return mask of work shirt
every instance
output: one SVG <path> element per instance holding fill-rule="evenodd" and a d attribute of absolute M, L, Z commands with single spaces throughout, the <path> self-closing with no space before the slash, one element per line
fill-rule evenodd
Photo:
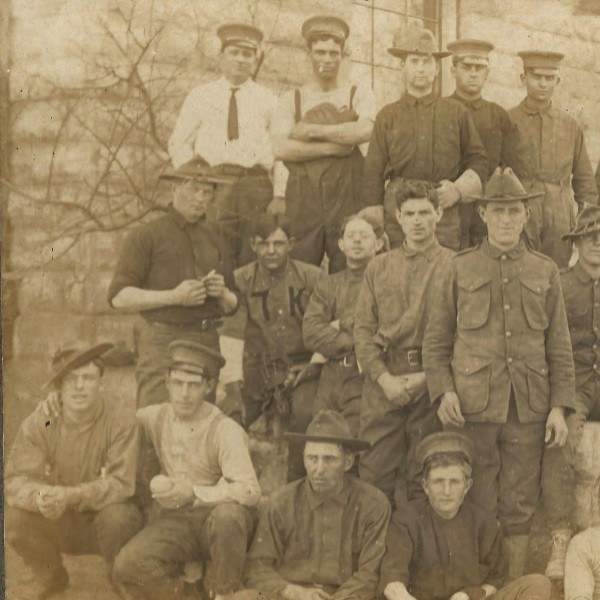
<path fill-rule="evenodd" d="M 561 282 L 569 327 L 574 359 L 577 385 L 581 385 L 594 377 L 600 377 L 600 280 L 594 280 L 578 261 L 574 266 L 561 271 Z"/>
<path fill-rule="evenodd" d="M 204 218 L 190 224 L 170 205 L 167 215 L 134 229 L 125 240 L 108 293 L 108 303 L 123 289 L 130 286 L 147 290 L 172 290 L 184 281 L 201 278 L 213 270 L 223 275 L 228 289 L 234 290 L 232 262 L 228 251 L 220 236 L 214 233 L 215 224 L 207 224 Z M 172 324 L 193 324 L 204 319 L 220 318 L 222 314 L 216 298 L 208 297 L 202 305 L 196 306 L 177 305 L 140 311 L 146 321 Z"/>
<path fill-rule="evenodd" d="M 103 401 L 99 400 L 88 422 L 79 424 L 69 419 L 64 413 L 56 417 L 46 417 L 37 411 L 31 414 L 21 424 L 6 465 L 5 480 L 5 498 L 8 505 L 33 512 L 39 512 L 35 501 L 42 486 L 79 486 L 82 500 L 73 508 L 79 511 L 97 511 L 108 505 L 125 501 L 134 495 L 138 445 L 138 431 L 134 420 L 106 409 Z"/>
<path fill-rule="evenodd" d="M 248 437 L 241 427 L 231 419 L 224 416 L 215 405 L 204 402 L 191 420 L 181 420 L 176 416 L 171 404 L 152 405 L 138 410 L 137 416 L 145 442 L 151 445 L 159 461 L 162 473 L 174 479 L 184 479 L 192 484 L 196 497 L 204 503 L 214 503 L 234 501 L 246 506 L 254 506 L 260 499 L 260 489 L 248 450 Z"/>
<path fill-rule="evenodd" d="M 347 476 L 342 490 L 336 494 L 325 498 L 315 494 L 306 477 L 288 484 L 273 493 L 261 515 L 254 541 L 248 555 L 245 570 L 245 585 L 270 595 L 279 595 L 288 584 L 324 586 L 336 600 L 370 600 L 375 596 L 381 560 L 385 550 L 385 537 L 390 515 L 390 506 L 384 494 L 372 486 L 351 476 Z"/>
<path fill-rule="evenodd" d="M 220 332 L 222 336 L 230 337 L 244 341 L 244 361 L 252 362 L 258 360 L 258 355 L 269 348 L 277 353 L 283 352 L 290 356 L 306 353 L 302 337 L 302 319 L 310 296 L 316 283 L 323 275 L 319 267 L 298 261 L 289 259 L 285 267 L 274 273 L 262 267 L 256 262 L 244 266 L 234 271 L 235 283 L 242 297 L 239 309 L 233 316 L 226 318 Z"/>
<path fill-rule="evenodd" d="M 488 175 L 491 175 L 498 166 L 511 167 L 519 178 L 521 175 L 521 161 L 518 156 L 518 129 L 511 121 L 506 110 L 496 103 L 480 98 L 468 100 L 455 93 L 450 97 L 466 107 L 472 119 L 486 152 L 488 160 Z"/>
<path fill-rule="evenodd" d="M 488 163 L 485 152 L 474 125 L 465 107 L 449 98 L 439 98 L 433 93 L 418 99 L 406 92 L 400 100 L 384 107 L 377 115 L 364 168 L 362 202 L 368 205 L 382 204 L 386 180 L 398 177 L 424 180 L 437 183 L 444 179 L 455 181 L 465 170 L 472 169 L 484 183 L 488 173 Z"/>
<path fill-rule="evenodd" d="M 498 521 L 473 505 L 464 502 L 453 519 L 444 519 L 433 510 L 427 499 L 419 499 L 394 512 L 387 534 L 386 551 L 381 570 L 381 589 L 391 582 L 402 582 L 411 594 L 420 600 L 446 600 L 455 593 L 465 588 L 487 584 L 499 589 L 508 576 L 508 562 L 500 528 Z"/>
<path fill-rule="evenodd" d="M 434 300 L 431 295 L 432 285 L 448 265 L 453 253 L 435 241 L 424 251 L 416 251 L 406 245 L 373 258 L 367 267 L 356 304 L 354 332 L 356 355 L 362 370 L 374 381 L 387 370 L 385 362 L 386 349 L 390 347 L 401 348 L 421 347 L 427 318 Z"/>
<path fill-rule="evenodd" d="M 503 251 L 490 245 L 486 237 L 479 248 L 469 249 L 457 254 L 440 274 L 425 333 L 423 358 L 430 395 L 433 401 L 446 392 L 457 392 L 462 412 L 467 421 L 506 423 L 512 387 L 520 422 L 537 422 L 546 420 L 549 409 L 555 406 L 574 407 L 574 367 L 566 315 L 557 267 L 553 261 L 541 254 L 527 250 L 522 241 L 510 251 Z"/>
<path fill-rule="evenodd" d="M 575 120 L 566 112 L 555 107 L 551 104 L 545 109 L 532 108 L 525 98 L 520 104 L 509 111 L 509 116 L 520 132 L 519 139 L 523 146 L 521 150 L 524 171 L 521 181 L 528 191 L 541 192 L 570 201 L 574 198 L 581 211 L 584 203 L 598 204 L 598 194 L 590 161 L 587 153 L 582 130 Z"/>
<path fill-rule="evenodd" d="M 196 157 L 201 157 L 211 166 L 230 164 L 251 168 L 258 165 L 269 171 L 273 165 L 273 158 L 270 140 L 271 119 L 277 102 L 276 96 L 265 87 L 250 79 L 239 86 L 235 86 L 224 77 L 214 81 L 199 85 L 190 92 L 183 104 L 174 129 L 168 143 L 168 148 L 174 167 L 177 168 Z M 235 94 L 238 116 L 238 126 L 239 138 L 228 140 L 228 120 L 230 100 L 233 86 L 239 89 Z"/>
<path fill-rule="evenodd" d="M 600 524 L 589 528 L 575 536 L 569 544 L 566 557 L 565 570 L 565 600 L 600 600 Z"/>
<path fill-rule="evenodd" d="M 356 303 L 363 278 L 364 268 L 357 270 L 346 269 L 340 272 L 330 275 L 318 282 L 309 301 L 303 320 L 303 337 L 306 348 L 314 352 L 318 352 L 328 358 L 340 358 L 354 351 L 353 331 Z M 339 328 L 331 326 L 331 321 L 339 321 Z"/>

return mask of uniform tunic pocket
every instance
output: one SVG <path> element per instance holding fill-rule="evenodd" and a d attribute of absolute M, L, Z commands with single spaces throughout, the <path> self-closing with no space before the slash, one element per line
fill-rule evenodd
<path fill-rule="evenodd" d="M 549 283 L 547 280 L 535 279 L 520 279 L 521 286 L 523 307 L 528 324 L 531 329 L 541 331 L 547 329 L 549 325 L 549 321 L 545 306 L 546 294 L 549 288 Z"/>
<path fill-rule="evenodd" d="M 464 414 L 474 414 L 482 412 L 487 408 L 489 401 L 490 386 L 491 364 L 489 361 L 485 361 L 475 358 L 469 358 L 471 359 L 452 361 L 452 367 L 455 386 L 460 402 L 461 410 Z"/>
<path fill-rule="evenodd" d="M 529 404 L 533 412 L 544 413 L 548 412 L 550 400 L 550 386 L 549 381 L 548 368 L 546 364 L 539 364 L 537 365 L 527 364 L 527 380 Z"/>
<path fill-rule="evenodd" d="M 457 323 L 460 328 L 468 330 L 480 328 L 486 324 L 489 317 L 491 293 L 491 280 L 489 276 L 479 277 L 466 278 L 458 282 L 459 291 L 458 298 L 458 306 Z"/>

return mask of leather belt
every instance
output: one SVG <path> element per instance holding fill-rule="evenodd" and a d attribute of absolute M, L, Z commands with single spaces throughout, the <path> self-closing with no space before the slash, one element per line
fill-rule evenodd
<path fill-rule="evenodd" d="M 152 326 L 190 330 L 195 330 L 204 331 L 214 329 L 222 325 L 224 319 L 218 318 L 207 319 L 197 320 L 192 322 L 178 323 L 150 322 L 148 323 Z"/>
<path fill-rule="evenodd" d="M 357 361 L 355 353 L 348 353 L 342 357 L 336 358 L 331 360 L 331 362 L 339 366 L 346 368 L 352 368 L 357 366 Z"/>
<path fill-rule="evenodd" d="M 395 375 L 399 375 L 403 374 L 423 371 L 422 354 L 422 347 L 407 347 L 403 348 L 389 347 L 386 351 L 386 365 L 391 373 Z"/>
<path fill-rule="evenodd" d="M 210 169 L 213 175 L 222 176 L 240 177 L 249 176 L 267 176 L 267 171 L 262 167 L 256 165 L 256 166 L 249 168 L 243 167 L 239 165 L 229 164 L 220 164 L 212 167 Z"/>

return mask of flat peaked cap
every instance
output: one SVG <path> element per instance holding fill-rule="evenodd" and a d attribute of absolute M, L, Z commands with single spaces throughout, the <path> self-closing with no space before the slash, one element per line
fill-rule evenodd
<path fill-rule="evenodd" d="M 475 197 L 476 200 L 483 200 L 499 202 L 507 202 L 519 200 L 526 200 L 543 195 L 543 193 L 539 193 L 529 194 L 525 189 L 511 168 L 505 168 L 497 167 L 488 181 L 485 188 L 484 195 L 479 197 Z"/>
<path fill-rule="evenodd" d="M 448 51 L 439 51 L 438 46 L 433 33 L 429 30 L 422 27 L 412 27 L 399 30 L 394 34 L 392 45 L 388 50 L 389 53 L 399 58 L 404 58 L 409 54 L 433 55 L 436 58 L 443 58 L 452 54 Z"/>
<path fill-rule="evenodd" d="M 217 30 L 217 34 L 221 41 L 223 46 L 228 45 L 233 45 L 245 47 L 257 51 L 259 50 L 260 44 L 264 37 L 262 31 L 256 27 L 252 25 L 244 23 L 229 23 L 220 26 Z"/>
<path fill-rule="evenodd" d="M 189 181 L 194 181 L 200 183 L 214 184 L 227 183 L 231 180 L 224 177 L 218 177 L 211 174 L 211 170 L 209 166 L 200 162 L 196 157 L 177 169 L 174 168 L 170 165 L 157 177 L 161 180 L 183 183 Z"/>
<path fill-rule="evenodd" d="M 170 368 L 184 371 L 204 376 L 210 379 L 217 379 L 220 369 L 225 365 L 225 360 L 220 353 L 206 346 L 192 341 L 184 340 L 174 340 L 169 344 L 168 349 L 170 356 Z"/>
<path fill-rule="evenodd" d="M 572 240 L 586 235 L 592 233 L 600 232 L 600 207 L 593 205 L 586 205 L 578 215 L 573 229 L 569 233 L 562 236 L 563 241 L 570 239 Z"/>
<path fill-rule="evenodd" d="M 550 51 L 531 50 L 527 51 L 522 51 L 517 54 L 522 58 L 524 68 L 531 68 L 553 70 L 558 70 L 560 63 L 565 56 L 564 54 Z"/>
<path fill-rule="evenodd" d="M 308 426 L 305 434 L 293 433 L 290 432 L 283 435 L 291 441 L 304 442 L 319 442 L 339 444 L 353 451 L 360 451 L 370 448 L 371 444 L 365 441 L 357 439 L 352 436 L 348 425 L 341 413 L 331 410 L 320 410 Z"/>
<path fill-rule="evenodd" d="M 487 65 L 489 62 L 489 52 L 495 48 L 492 43 L 482 40 L 465 38 L 448 43 L 447 48 L 457 60 L 466 64 L 478 64 Z"/>
<path fill-rule="evenodd" d="M 348 24 L 342 19 L 333 15 L 317 15 L 308 19 L 303 23 L 301 31 L 303 37 L 308 43 L 314 37 L 324 35 L 331 36 L 344 41 L 348 38 L 350 31 Z"/>
<path fill-rule="evenodd" d="M 420 442 L 417 447 L 415 453 L 415 458 L 418 464 L 423 468 L 428 459 L 437 454 L 444 453 L 462 454 L 471 465 L 475 455 L 475 446 L 472 440 L 460 433 L 456 432 L 438 432 L 429 435 Z"/>
<path fill-rule="evenodd" d="M 53 356 L 51 365 L 53 372 L 52 376 L 42 387 L 47 388 L 61 380 L 67 373 L 84 365 L 100 357 L 114 346 L 110 343 L 103 343 L 92 345 L 82 342 L 76 342 L 57 349 Z"/>

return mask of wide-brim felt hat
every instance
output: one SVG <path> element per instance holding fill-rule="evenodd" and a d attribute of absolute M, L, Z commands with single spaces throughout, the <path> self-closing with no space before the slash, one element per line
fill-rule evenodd
<path fill-rule="evenodd" d="M 219 184 L 230 183 L 231 180 L 222 176 L 216 176 L 212 174 L 209 166 L 200 162 L 198 159 L 193 159 L 176 169 L 169 165 L 164 172 L 158 176 L 159 180 L 184 183 L 182 182 L 193 181 L 200 183 L 212 184 L 214 185 Z"/>
<path fill-rule="evenodd" d="M 488 181 L 485 187 L 484 196 L 473 196 L 476 201 L 497 202 L 503 202 L 522 201 L 537 197 L 544 195 L 544 192 L 534 193 L 528 193 L 523 186 L 511 168 L 508 167 L 504 169 L 497 167 Z"/>
<path fill-rule="evenodd" d="M 47 389 L 55 383 L 63 379 L 66 374 L 73 370 L 85 365 L 95 359 L 99 358 L 113 347 L 113 343 L 101 343 L 94 345 L 90 345 L 83 342 L 77 342 L 58 349 L 55 353 L 52 359 L 52 367 L 53 373 L 50 379 L 43 384 L 43 389 Z"/>
<path fill-rule="evenodd" d="M 462 455 L 472 465 L 475 457 L 475 446 L 474 442 L 463 434 L 458 432 L 438 432 L 429 435 L 420 442 L 415 451 L 415 461 L 423 468 L 428 459 L 437 454 L 451 454 Z"/>
<path fill-rule="evenodd" d="M 360 451 L 365 450 L 371 447 L 370 443 L 353 437 L 351 433 L 348 425 L 341 413 L 331 410 L 320 410 L 308 426 L 305 434 L 287 432 L 283 435 L 292 442 L 319 442 L 339 444 L 353 451 Z"/>
<path fill-rule="evenodd" d="M 170 368 L 201 375 L 209 379 L 217 379 L 220 370 L 225 364 L 225 359 L 219 352 L 211 348 L 190 340 L 174 340 L 169 344 L 168 349 L 170 357 Z"/>
<path fill-rule="evenodd" d="M 420 27 L 414 27 L 399 30 L 394 34 L 392 46 L 387 49 L 390 54 L 398 58 L 405 58 L 408 54 L 431 55 L 436 58 L 443 58 L 451 55 L 452 53 L 448 51 L 440 51 L 437 45 L 434 35 L 430 30 Z"/>
<path fill-rule="evenodd" d="M 583 236 L 593 233 L 600 232 L 600 207 L 593 205 L 589 205 L 584 207 L 578 215 L 576 222 L 573 228 L 569 233 L 565 234 L 560 238 L 564 241 L 576 239 Z"/>

